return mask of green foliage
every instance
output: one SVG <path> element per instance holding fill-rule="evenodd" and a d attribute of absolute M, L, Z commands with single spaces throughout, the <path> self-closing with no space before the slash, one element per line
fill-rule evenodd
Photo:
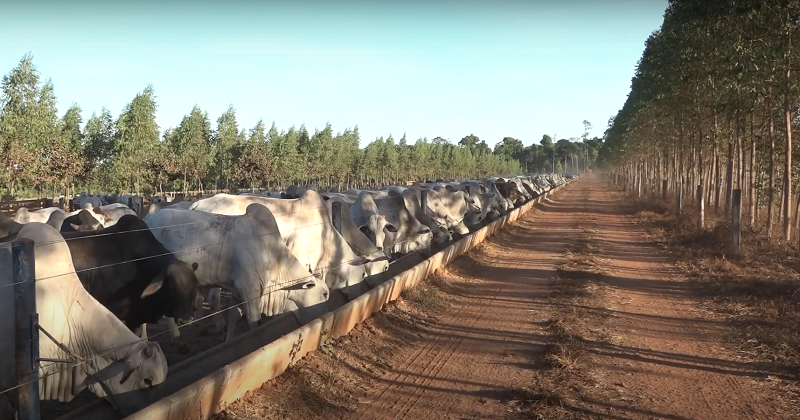
<path fill-rule="evenodd" d="M 672 0 L 666 10 L 662 27 L 648 38 L 631 84 L 631 91 L 621 110 L 609 121 L 605 136 L 605 144 L 599 148 L 598 158 L 605 166 L 614 167 L 630 162 L 640 161 L 644 156 L 659 152 L 688 150 L 690 136 L 700 136 L 708 157 L 712 145 L 722 138 L 728 138 L 746 116 L 756 117 L 756 126 L 763 130 L 770 115 L 776 120 L 776 128 L 781 129 L 781 110 L 775 105 L 783 105 L 784 99 L 794 106 L 797 102 L 796 83 L 788 72 L 797 63 L 800 39 L 797 35 L 800 1 L 778 1 L 729 0 L 713 2 Z M 759 150 L 765 150 L 762 131 Z M 728 120 L 734 122 L 732 131 L 727 130 Z"/>
<path fill-rule="evenodd" d="M 486 142 L 471 134 L 465 137 L 456 145 L 441 137 L 411 141 L 404 135 L 398 141 L 392 136 L 378 138 L 361 149 L 358 126 L 336 133 L 330 124 L 312 134 L 303 126 L 280 132 L 273 122 L 268 131 L 262 120 L 249 130 L 239 126 L 235 108 L 231 105 L 217 119 L 213 130 L 208 114 L 197 105 L 174 127 L 161 132 L 156 122 L 157 102 L 154 88 L 148 85 L 126 105 L 116 119 L 106 107 L 91 114 L 84 126 L 81 107 L 73 103 L 59 119 L 53 83 L 48 80 L 43 83 L 29 53 L 3 79 L 0 101 L 0 162 L 6 170 L 0 173 L 0 194 L 8 196 L 44 194 L 46 190 L 58 193 L 68 187 L 96 192 L 116 192 L 153 193 L 173 189 L 192 190 L 209 186 L 232 189 L 244 187 L 285 187 L 293 183 L 308 183 L 342 188 L 400 183 L 418 179 L 465 178 L 518 174 L 528 158 L 521 141 L 508 137 L 495 154 Z"/>
<path fill-rule="evenodd" d="M 152 164 L 155 157 L 159 142 L 159 128 L 156 122 L 157 103 L 153 87 L 148 85 L 142 92 L 138 93 L 130 103 L 124 107 L 117 121 L 113 170 L 117 180 L 113 185 L 107 185 L 113 190 L 123 190 L 132 191 L 139 193 L 152 179 L 152 173 L 145 169 Z"/>
<path fill-rule="evenodd" d="M 213 174 L 217 180 L 224 183 L 221 185 L 217 184 L 217 187 L 223 186 L 229 189 L 231 180 L 235 180 L 236 163 L 238 159 L 238 153 L 240 150 L 240 136 L 238 124 L 236 116 L 236 111 L 232 104 L 228 108 L 217 120 L 217 128 L 212 137 L 212 146 L 214 157 L 214 163 Z"/>
<path fill-rule="evenodd" d="M 177 170 L 183 177 L 185 191 L 187 187 L 188 180 L 195 181 L 202 191 L 202 181 L 210 169 L 213 158 L 211 146 L 211 128 L 208 114 L 195 105 L 189 115 L 184 116 L 174 135 L 168 144 L 176 158 Z M 262 124 L 261 129 L 261 136 L 264 137 Z"/>

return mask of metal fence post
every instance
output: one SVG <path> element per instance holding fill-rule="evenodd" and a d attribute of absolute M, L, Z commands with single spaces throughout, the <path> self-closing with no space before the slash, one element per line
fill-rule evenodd
<path fill-rule="evenodd" d="M 732 203 L 731 207 L 732 211 L 731 218 L 730 236 L 731 244 L 731 252 L 734 254 L 740 254 L 741 230 L 741 189 L 732 189 Z"/>
<path fill-rule="evenodd" d="M 15 317 L 15 353 L 17 382 L 22 385 L 17 389 L 17 407 L 19 420 L 39 420 L 40 416 L 38 372 L 39 350 L 36 305 L 34 242 L 26 238 L 19 238 L 12 243 L 12 268 L 14 287 Z"/>
<path fill-rule="evenodd" d="M 332 215 L 331 215 L 333 227 L 337 232 L 341 233 L 342 219 L 342 206 L 341 202 L 336 201 L 332 203 Z"/>

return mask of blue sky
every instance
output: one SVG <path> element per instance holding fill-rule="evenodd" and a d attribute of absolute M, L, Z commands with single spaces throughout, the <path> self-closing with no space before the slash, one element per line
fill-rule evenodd
<path fill-rule="evenodd" d="M 330 122 L 336 132 L 358 124 L 363 144 L 378 136 L 443 137 L 455 142 L 471 132 L 493 145 L 505 136 L 520 138 L 526 145 L 539 140 L 544 132 L 561 138 L 581 135 L 583 119 L 593 122 L 595 135 L 602 135 L 608 120 L 624 103 L 636 64 L 649 34 L 661 25 L 666 0 L 458 1 L 330 1 L 260 2 L 217 2 L 145 1 L 120 3 L 80 1 L 71 2 L 3 2 L 4 19 L 0 29 L 0 72 L 6 73 L 29 51 L 43 76 L 53 78 L 61 113 L 74 101 L 84 109 L 84 119 L 105 105 L 116 115 L 146 84 L 154 85 L 159 103 L 158 122 L 162 129 L 177 125 L 196 103 L 208 111 L 213 122 L 232 103 L 237 109 L 240 125 L 251 128 L 259 118 L 283 128 L 304 123 L 312 131 Z"/>

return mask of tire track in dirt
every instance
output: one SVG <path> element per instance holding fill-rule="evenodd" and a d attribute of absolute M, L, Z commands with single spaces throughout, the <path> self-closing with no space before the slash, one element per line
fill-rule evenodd
<path fill-rule="evenodd" d="M 499 419 L 508 417 L 507 401 L 513 397 L 508 391 L 532 381 L 538 357 L 550 340 L 547 331 L 549 282 L 555 273 L 555 267 L 562 259 L 566 244 L 577 223 L 578 213 L 573 210 L 581 194 L 570 186 L 559 194 L 554 202 L 545 203 L 473 251 L 459 258 L 450 266 L 448 276 L 455 278 L 451 284 L 458 301 L 426 334 L 421 348 L 406 351 L 394 368 L 377 380 L 373 390 L 355 412 L 344 418 L 361 419 Z"/>
<path fill-rule="evenodd" d="M 734 352 L 724 346 L 728 327 L 720 317 L 700 308 L 688 285 L 676 270 L 670 257 L 664 254 L 630 218 L 631 208 L 625 204 L 622 194 L 614 191 L 601 179 L 585 179 L 593 192 L 589 198 L 599 229 L 595 242 L 599 255 L 609 262 L 608 274 L 604 279 L 607 291 L 602 307 L 592 308 L 607 315 L 604 325 L 609 341 L 591 343 L 590 348 L 599 381 L 616 392 L 618 397 L 611 401 L 584 401 L 599 416 L 630 419 L 725 420 L 754 419 L 784 419 L 797 418 L 797 410 L 783 407 L 781 402 L 771 398 L 767 376 L 754 364 L 738 361 Z"/>

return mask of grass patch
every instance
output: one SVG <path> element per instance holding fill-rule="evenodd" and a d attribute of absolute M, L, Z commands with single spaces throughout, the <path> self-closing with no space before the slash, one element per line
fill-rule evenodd
<path fill-rule="evenodd" d="M 563 263 L 557 267 L 557 275 L 551 282 L 551 299 L 558 307 L 548 325 L 552 341 L 544 356 L 545 368 L 532 385 L 512 390 L 513 397 L 509 402 L 510 410 L 520 418 L 533 419 L 573 420 L 591 418 L 591 414 L 579 408 L 583 399 L 594 393 L 598 385 L 591 375 L 592 363 L 588 345 L 594 338 L 589 326 L 604 321 L 585 308 L 597 306 L 596 301 L 603 298 L 603 278 L 607 272 L 608 262 L 598 256 L 595 239 L 596 230 L 582 224 L 566 249 Z"/>
<path fill-rule="evenodd" d="M 695 291 L 712 310 L 725 316 L 735 327 L 731 340 L 749 360 L 766 363 L 767 370 L 781 371 L 800 378 L 800 251 L 795 243 L 787 244 L 774 238 L 770 239 L 763 228 L 743 228 L 740 255 L 731 255 L 729 248 L 730 229 L 726 217 L 707 210 L 706 227 L 700 230 L 696 214 L 686 213 L 677 218 L 670 212 L 659 214 L 646 210 L 635 212 L 636 219 L 645 226 L 651 236 L 680 258 L 679 268 L 687 276 Z M 633 208 L 642 209 L 640 202 L 633 202 Z"/>
<path fill-rule="evenodd" d="M 445 302 L 443 294 L 440 287 L 442 280 L 436 277 L 432 277 L 429 281 L 425 281 L 418 284 L 414 287 L 403 291 L 401 295 L 405 300 L 413 304 L 422 312 L 429 312 L 441 309 L 445 306 Z"/>

